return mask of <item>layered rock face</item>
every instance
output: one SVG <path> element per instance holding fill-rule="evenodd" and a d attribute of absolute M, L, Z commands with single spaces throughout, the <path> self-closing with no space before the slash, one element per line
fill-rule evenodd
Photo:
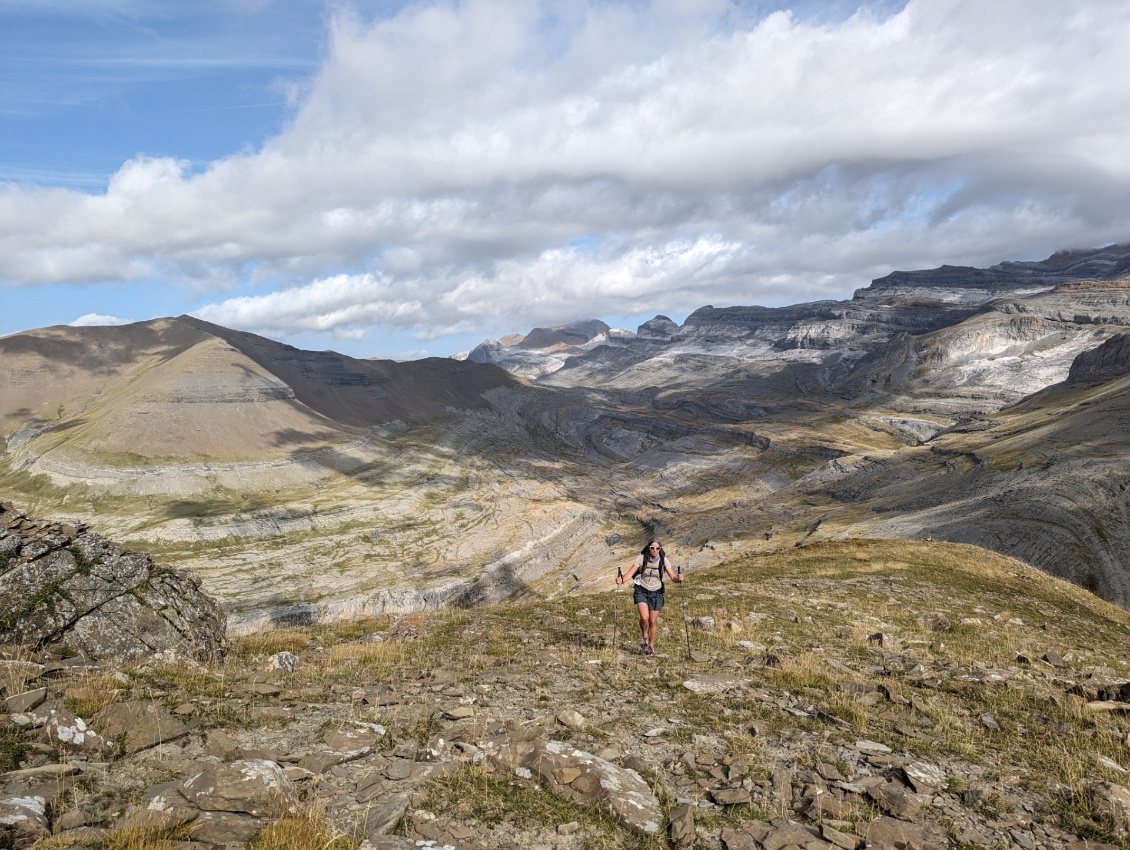
<path fill-rule="evenodd" d="M 635 332 L 611 331 L 564 355 L 561 348 L 491 343 L 477 350 L 477 359 L 504 367 L 547 386 L 627 390 L 644 386 L 677 387 L 756 380 L 750 391 L 763 398 L 785 393 L 850 399 L 879 397 L 901 408 L 929 406 L 937 413 L 995 409 L 1064 378 L 1075 356 L 1102 341 L 1106 328 L 1130 328 L 1130 289 L 1123 280 L 1130 271 L 1130 245 L 1117 245 L 1092 251 L 1062 252 L 1040 262 L 1008 262 L 985 269 L 945 266 L 938 269 L 894 273 L 874 281 L 846 301 L 822 301 L 775 308 L 753 306 L 703 307 L 690 314 L 681 326 L 660 315 L 642 325 Z"/>
<path fill-rule="evenodd" d="M 1130 245 L 1118 244 L 1091 251 L 1061 251 L 1040 262 L 1003 262 L 986 269 L 943 265 L 937 269 L 911 272 L 897 271 L 874 281 L 867 289 L 856 291 L 855 299 L 902 296 L 912 293 L 918 297 L 930 297 L 949 302 L 976 303 L 1020 293 L 1029 294 L 1050 289 L 1066 282 L 1081 280 L 1116 280 L 1130 275 Z"/>
<path fill-rule="evenodd" d="M 32 651 L 50 649 L 59 653 L 131 664 L 156 657 L 207 660 L 224 652 L 225 619 L 218 605 L 200 590 L 199 580 L 184 572 L 157 567 L 147 554 L 132 553 L 81 526 L 33 520 L 6 503 L 0 506 L 0 621 L 0 644 L 20 646 Z"/>
<path fill-rule="evenodd" d="M 1130 247 L 1118 246 L 987 269 L 898 272 L 848 299 L 780 307 L 702 307 L 680 324 L 658 315 L 632 333 L 589 321 L 484 343 L 470 357 L 394 365 L 310 352 L 183 317 L 118 328 L 51 328 L 0 339 L 0 488 L 39 513 L 88 518 L 116 539 L 194 572 L 226 608 L 233 631 L 279 622 L 307 622 L 495 601 L 511 594 L 558 596 L 593 587 L 637 554 L 642 535 L 664 534 L 689 568 L 715 563 L 733 548 L 775 548 L 837 535 L 933 536 L 972 542 L 1017 556 L 1130 605 L 1130 536 L 1117 466 L 1128 450 L 1114 390 L 1103 401 L 1080 394 L 1120 370 L 1120 352 L 1086 353 L 1130 328 L 1130 278 L 1121 278 Z M 1010 406 L 1049 391 L 1038 410 Z M 994 448 L 974 444 L 980 432 L 993 435 Z"/>
<path fill-rule="evenodd" d="M 608 339 L 612 329 L 600 319 L 543 328 L 535 328 L 526 335 L 517 335 L 501 340 L 486 340 L 467 355 L 466 359 L 472 362 L 496 365 L 522 378 L 535 379 L 560 368 L 570 357 L 581 354 Z"/>

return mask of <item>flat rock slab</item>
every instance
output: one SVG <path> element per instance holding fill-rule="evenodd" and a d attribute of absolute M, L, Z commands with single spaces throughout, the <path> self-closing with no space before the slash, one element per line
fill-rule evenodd
<path fill-rule="evenodd" d="M 356 832 L 371 839 L 377 836 L 383 835 L 393 829 L 407 811 L 410 801 L 410 795 L 405 793 L 391 795 L 375 802 L 364 811 L 356 825 Z"/>
<path fill-rule="evenodd" d="M 414 762 L 403 759 L 394 759 L 385 769 L 385 777 L 392 781 L 402 781 L 410 778 Z"/>
<path fill-rule="evenodd" d="M 725 806 L 746 805 L 752 802 L 750 793 L 740 788 L 732 788 L 710 791 L 711 797 L 714 803 Z"/>
<path fill-rule="evenodd" d="M 862 754 L 889 754 L 892 752 L 891 748 L 881 743 L 867 740 L 860 740 L 849 746 Z"/>
<path fill-rule="evenodd" d="M 875 821 L 857 826 L 858 831 L 866 838 L 867 846 L 896 848 L 896 850 L 908 850 L 912 845 L 923 850 L 947 850 L 949 846 L 949 837 L 944 829 L 934 824 L 924 823 L 917 824 L 905 822 L 888 817 L 882 817 Z"/>
<path fill-rule="evenodd" d="M 753 821 L 742 824 L 740 828 L 723 827 L 720 836 L 723 848 L 727 850 L 778 850 L 791 846 L 803 847 L 822 838 L 817 828 L 800 825 L 795 822 L 784 820 L 776 820 L 771 822 Z"/>
<path fill-rule="evenodd" d="M 475 850 L 471 845 L 455 845 L 435 840 L 426 840 L 389 836 L 380 836 L 365 840 L 359 845 L 358 850 Z"/>
<path fill-rule="evenodd" d="M 742 686 L 747 683 L 747 680 L 737 677 L 718 674 L 712 675 L 699 676 L 683 682 L 683 688 L 698 694 L 719 694 Z"/>
<path fill-rule="evenodd" d="M 132 754 L 164 742 L 176 739 L 188 734 L 188 727 L 157 704 L 144 701 L 131 701 L 108 706 L 93 717 L 91 723 L 107 741 L 123 740 L 126 754 Z"/>
<path fill-rule="evenodd" d="M 220 765 L 210 765 L 181 784 L 178 791 L 194 807 L 205 812 L 227 812 L 242 813 L 256 817 L 276 816 L 283 810 L 295 811 L 298 799 L 296 790 L 279 765 L 273 761 L 248 759 Z"/>
<path fill-rule="evenodd" d="M 10 696 L 6 699 L 6 709 L 8 713 L 20 713 L 29 711 L 38 707 L 46 700 L 47 694 L 47 687 L 42 687 L 37 689 L 20 693 Z"/>
<path fill-rule="evenodd" d="M 239 812 L 219 811 L 205 811 L 192 821 L 189 827 L 189 836 L 194 841 L 209 845 L 217 845 L 223 847 L 234 845 L 245 846 L 264 828 L 267 822 L 260 818 Z"/>
<path fill-rule="evenodd" d="M 54 781 L 63 777 L 72 776 L 82 772 L 79 767 L 69 764 L 50 764 L 42 766 L 22 769 L 0 774 L 0 786 L 25 785 L 36 782 Z"/>
<path fill-rule="evenodd" d="M 42 797 L 32 796 L 0 798 L 0 841 L 5 847 L 24 848 L 32 846 L 37 840 L 49 837 L 51 833 L 45 813 L 45 802 Z"/>
<path fill-rule="evenodd" d="M 490 757 L 491 764 L 501 772 L 539 780 L 556 795 L 581 805 L 599 808 L 614 817 L 621 828 L 644 835 L 657 835 L 664 818 L 658 801 L 648 785 L 635 771 L 623 768 L 564 742 L 537 739 L 532 741 L 505 741 Z M 556 776 L 572 778 L 568 784 L 560 782 Z"/>
<path fill-rule="evenodd" d="M 867 788 L 867 794 L 887 813 L 897 818 L 910 821 L 917 820 L 924 804 L 924 800 L 906 789 L 901 784 L 893 782 L 884 782 Z"/>
<path fill-rule="evenodd" d="M 371 751 L 375 746 L 380 736 L 374 730 L 366 728 L 356 729 L 336 729 L 328 731 L 323 738 L 326 744 L 334 750 L 350 757 L 358 757 Z"/>
<path fill-rule="evenodd" d="M 905 765 L 902 769 L 905 776 L 916 792 L 920 794 L 928 794 L 945 787 L 947 783 L 947 778 L 945 772 L 935 765 L 925 762 L 918 761 Z"/>
<path fill-rule="evenodd" d="M 298 761 L 298 767 L 314 774 L 320 774 L 347 760 L 345 754 L 338 752 L 323 751 L 308 754 Z"/>

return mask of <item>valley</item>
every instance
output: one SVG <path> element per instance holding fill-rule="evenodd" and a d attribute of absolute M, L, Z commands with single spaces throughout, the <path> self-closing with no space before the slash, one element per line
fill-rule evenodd
<path fill-rule="evenodd" d="M 463 360 L 361 361 L 328 352 L 307 352 L 186 316 L 112 328 L 49 328 L 0 338 L 0 491 L 27 512 L 78 521 L 198 576 L 222 604 L 236 633 L 271 623 L 302 624 L 527 597 L 556 597 L 605 587 L 616 566 L 633 558 L 643 534 L 660 534 L 686 570 L 829 539 L 877 537 L 968 542 L 1022 559 L 1125 607 L 1130 604 L 1125 405 L 1130 356 L 1120 334 L 1130 331 L 1130 245 L 1057 255 L 1041 263 L 895 273 L 843 300 L 780 307 L 701 307 L 680 326 L 660 315 L 630 333 L 590 321 L 485 343 Z"/>

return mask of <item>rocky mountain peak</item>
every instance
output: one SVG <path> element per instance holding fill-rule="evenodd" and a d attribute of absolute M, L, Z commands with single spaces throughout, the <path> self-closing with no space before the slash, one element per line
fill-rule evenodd
<path fill-rule="evenodd" d="M 679 331 L 679 325 L 665 315 L 658 315 L 639 326 L 637 330 L 637 335 L 640 339 L 649 340 L 669 340 Z"/>
<path fill-rule="evenodd" d="M 549 349 L 561 347 L 576 347 L 581 346 L 599 336 L 609 332 L 610 326 L 600 320 L 595 319 L 544 328 L 540 327 L 532 329 L 517 345 L 522 348 L 531 349 Z"/>

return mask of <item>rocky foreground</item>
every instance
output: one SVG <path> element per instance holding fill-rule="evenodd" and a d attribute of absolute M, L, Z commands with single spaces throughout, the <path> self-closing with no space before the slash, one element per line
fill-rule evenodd
<path fill-rule="evenodd" d="M 845 540 L 749 558 L 687 576 L 685 630 L 678 587 L 669 587 L 658 658 L 642 657 L 626 591 L 474 610 L 445 610 L 345 625 L 269 631 L 234 639 L 225 659 L 210 664 L 153 660 L 134 667 L 11 649 L 0 665 L 6 704 L 0 730 L 0 846 L 52 848 L 396 848 L 741 848 L 1042 848 L 1127 847 L 1130 818 L 1130 615 L 1073 586 L 969 545 Z"/>
<path fill-rule="evenodd" d="M 169 661 L 210 659 L 224 650 L 225 617 L 216 602 L 200 590 L 200 582 L 190 573 L 155 564 L 148 554 L 132 552 L 81 525 L 36 519 L 6 503 L 0 503 L 0 645 L 14 645 L 33 651 L 49 651 L 58 655 L 113 659 L 126 664 L 162 657 Z"/>

